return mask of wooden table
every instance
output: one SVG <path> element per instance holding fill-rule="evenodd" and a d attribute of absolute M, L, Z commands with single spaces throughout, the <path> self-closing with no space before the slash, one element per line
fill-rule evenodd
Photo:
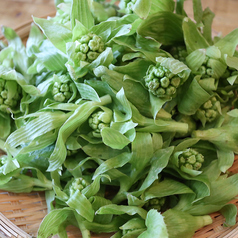
<path fill-rule="evenodd" d="M 55 11 L 54 0 L 0 0 L 0 25 L 4 25 L 12 28 L 16 28 L 32 19 L 32 15 L 36 17 L 43 17 Z M 238 16 L 237 12 L 238 6 L 238 0 L 202 0 L 203 6 L 204 8 L 209 7 L 216 15 L 213 25 L 213 29 L 217 32 L 222 32 L 224 36 L 234 29 L 238 27 Z M 185 3 L 185 8 L 187 12 L 190 17 L 192 16 L 192 0 L 186 0 Z"/>

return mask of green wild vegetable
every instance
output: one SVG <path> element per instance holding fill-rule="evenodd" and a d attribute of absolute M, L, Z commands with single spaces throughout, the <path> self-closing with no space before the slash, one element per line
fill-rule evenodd
<path fill-rule="evenodd" d="M 7 43 L 0 42 L 0 148 L 5 154 L 0 157 L 0 190 L 18 193 L 44 190 L 48 212 L 39 227 L 37 237 L 42 238 L 55 236 L 66 238 L 68 226 L 72 225 L 78 228 L 78 233 L 84 238 L 90 238 L 96 233 L 115 238 L 149 238 L 153 237 L 172 238 L 191 238 L 197 230 L 212 223 L 210 213 L 219 212 L 224 216 L 226 226 L 236 225 L 237 207 L 229 202 L 237 196 L 238 176 L 229 172 L 238 151 L 237 70 L 237 61 L 238 29 L 224 36 L 212 37 L 212 22 L 214 15 L 209 8 L 203 9 L 200 0 L 193 1 L 193 20 L 189 18 L 185 10 L 186 1 L 160 0 L 124 0 L 118 1 L 56 0 L 56 15 L 45 19 L 34 17 L 26 45 L 12 28 L 1 27 Z"/>

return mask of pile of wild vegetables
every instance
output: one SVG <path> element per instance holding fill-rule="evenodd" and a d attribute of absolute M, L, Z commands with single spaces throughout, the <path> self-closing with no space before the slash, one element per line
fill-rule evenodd
<path fill-rule="evenodd" d="M 238 151 L 238 112 L 237 108 L 238 68 L 238 56 L 236 49 L 238 42 L 238 28 L 225 36 L 212 38 L 211 27 L 214 15 L 207 7 L 204 11 L 199 0 L 194 0 L 194 21 L 187 16 L 182 1 L 164 0 L 124 0 L 118 3 L 88 0 L 58 0 L 56 4 L 57 14 L 46 19 L 33 17 L 32 26 L 25 46 L 14 30 L 7 27 L 1 29 L 8 43 L 0 42 L 0 147 L 5 153 L 0 160 L 0 189 L 15 192 L 45 191 L 49 212 L 39 227 L 38 238 L 45 238 L 57 233 L 61 237 L 67 237 L 66 226 L 71 225 L 78 226 L 84 238 L 91 237 L 90 233 L 111 233 L 112 238 L 123 237 L 156 238 L 183 238 L 192 237 L 196 230 L 213 222 L 209 214 L 218 211 L 224 215 L 227 227 L 236 223 L 237 207 L 233 204 L 227 204 L 238 195 L 238 175 L 228 172 Z"/>

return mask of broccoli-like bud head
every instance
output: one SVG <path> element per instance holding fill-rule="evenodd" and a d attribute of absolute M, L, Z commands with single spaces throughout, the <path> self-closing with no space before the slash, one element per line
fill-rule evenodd
<path fill-rule="evenodd" d="M 16 108 L 19 104 L 21 100 L 22 96 L 22 89 L 15 81 L 5 80 L 0 78 L 0 111 L 9 113 Z"/>
<path fill-rule="evenodd" d="M 182 62 L 175 59 L 169 58 L 157 57 L 161 59 L 159 61 L 156 65 L 152 65 L 148 68 L 145 78 L 144 76 L 145 84 L 145 85 L 152 94 L 156 96 L 161 98 L 165 98 L 174 97 L 176 94 L 177 90 L 187 79 L 190 72 L 186 65 L 182 63 Z M 181 71 L 177 72 L 174 67 L 176 64 L 178 68 L 180 67 Z"/>
<path fill-rule="evenodd" d="M 59 80 L 55 82 L 54 81 L 52 92 L 54 100 L 58 102 L 68 102 L 68 101 L 72 96 L 74 92 L 73 88 L 75 87 L 75 86 L 68 76 L 64 75 L 60 75 L 62 76 L 59 76 Z"/>
<path fill-rule="evenodd" d="M 160 197 L 162 198 L 153 198 L 147 201 L 145 205 L 144 205 L 146 209 L 146 210 L 155 209 L 158 211 L 162 211 L 161 210 L 165 203 L 166 199 L 165 197 Z"/>
<path fill-rule="evenodd" d="M 77 190 L 82 191 L 86 186 L 87 188 L 88 184 L 86 180 L 81 177 L 77 178 L 75 178 L 71 185 L 69 189 L 70 195 L 71 197 Z"/>
<path fill-rule="evenodd" d="M 110 111 L 106 112 L 102 110 L 96 112 L 91 115 L 88 121 L 89 122 L 89 126 L 93 129 L 94 135 L 95 136 L 100 136 L 100 133 L 103 128 L 108 127 L 109 127 L 112 120 L 112 112 Z"/>
<path fill-rule="evenodd" d="M 179 167 L 183 166 L 188 169 L 195 170 L 199 170 L 201 168 L 204 161 L 204 156 L 202 154 L 191 148 L 188 149 L 179 154 L 178 158 L 179 160 Z"/>
<path fill-rule="evenodd" d="M 89 33 L 87 34 L 82 36 L 75 41 L 75 53 L 74 60 L 77 62 L 82 61 L 86 61 L 90 63 L 96 59 L 105 49 L 105 45 L 103 41 L 100 37 L 93 33 Z"/>
<path fill-rule="evenodd" d="M 199 119 L 202 123 L 204 126 L 206 122 L 211 122 L 215 120 L 221 113 L 221 108 L 219 100 L 217 100 L 216 96 L 212 96 L 211 98 L 200 107 L 194 116 L 195 119 Z"/>
<path fill-rule="evenodd" d="M 171 55 L 176 59 L 183 62 L 186 62 L 186 58 L 188 55 L 187 51 L 185 46 L 175 46 L 171 48 L 170 51 Z"/>

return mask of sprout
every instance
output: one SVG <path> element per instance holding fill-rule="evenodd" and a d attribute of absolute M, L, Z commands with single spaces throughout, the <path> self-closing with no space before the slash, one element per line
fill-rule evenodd
<path fill-rule="evenodd" d="M 88 184 L 86 180 L 80 177 L 79 178 L 75 178 L 72 183 L 69 189 L 70 195 L 71 197 L 77 190 L 82 191 L 86 186 L 87 188 Z"/>
<path fill-rule="evenodd" d="M 199 153 L 195 150 L 191 148 L 188 149 L 180 153 L 178 157 L 179 163 L 179 167 L 183 166 L 188 169 L 195 170 L 199 170 L 201 168 L 204 161 L 204 157 L 203 155 Z"/>
<path fill-rule="evenodd" d="M 13 110 L 18 106 L 21 100 L 22 96 L 22 90 L 20 86 L 14 81 L 6 80 L 0 78 L 0 111 L 9 113 Z"/>
<path fill-rule="evenodd" d="M 53 97 L 55 101 L 60 102 L 67 102 L 73 97 L 75 90 L 75 86 L 73 82 L 72 81 L 69 76 L 65 75 L 62 75 L 56 78 L 58 79 L 54 82 L 52 92 Z"/>
<path fill-rule="evenodd" d="M 153 198 L 147 201 L 145 205 L 144 205 L 146 209 L 146 210 L 155 209 L 158 211 L 162 211 L 161 210 L 165 203 L 166 199 L 167 198 L 164 197 L 160 198 Z"/>
<path fill-rule="evenodd" d="M 194 116 L 195 119 L 199 119 L 202 123 L 204 126 L 206 123 L 207 122 L 213 122 L 221 113 L 221 108 L 220 103 L 217 99 L 216 96 L 212 96 L 209 100 L 204 103 L 198 110 Z"/>
<path fill-rule="evenodd" d="M 88 120 L 89 124 L 89 126 L 93 129 L 94 135 L 95 137 L 100 136 L 101 130 L 106 127 L 109 127 L 112 120 L 112 112 L 110 110 L 107 112 L 101 110 L 92 114 Z"/>
<path fill-rule="evenodd" d="M 168 58 L 158 57 L 157 60 L 158 63 L 156 65 L 152 65 L 148 68 L 145 78 L 144 76 L 145 84 L 145 85 L 152 94 L 158 97 L 163 98 L 170 98 L 175 96 L 178 88 L 186 81 L 189 75 L 190 71 L 185 64 L 177 60 L 172 58 Z M 177 71 L 176 69 L 181 69 Z"/>
<path fill-rule="evenodd" d="M 100 37 L 93 33 L 89 33 L 87 34 L 82 36 L 75 41 L 75 49 L 74 60 L 75 62 L 86 61 L 90 63 L 96 59 L 105 49 L 105 45 L 103 41 Z"/>

